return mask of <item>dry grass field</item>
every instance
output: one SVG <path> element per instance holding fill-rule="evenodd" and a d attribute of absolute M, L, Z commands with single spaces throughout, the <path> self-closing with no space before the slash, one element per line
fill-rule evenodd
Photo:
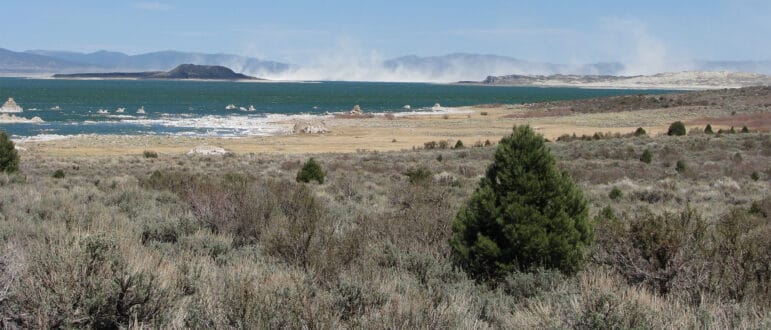
<path fill-rule="evenodd" d="M 0 326 L 12 328 L 573 328 L 770 328 L 771 320 L 771 134 L 753 119 L 771 113 L 768 88 L 667 95 L 669 107 L 648 105 L 597 111 L 580 103 L 479 106 L 470 113 L 439 117 L 340 119 L 328 122 L 331 134 L 220 140 L 154 137 L 85 137 L 49 142 L 23 143 L 20 174 L 0 174 Z M 490 165 L 496 142 L 516 124 L 529 124 L 547 137 L 558 166 L 572 175 L 588 202 L 596 233 L 588 264 L 574 277 L 547 270 L 512 274 L 498 284 L 477 283 L 452 262 L 449 243 L 452 221 Z M 312 155 L 327 174 L 324 184 L 294 182 L 300 166 Z M 222 156 L 185 155 L 186 151 L 198 144 L 220 145 L 232 152 Z M 687 136 L 662 135 L 673 120 L 683 120 L 690 130 Z M 736 126 L 737 134 L 703 134 L 704 118 L 714 119 L 715 130 Z M 597 108 L 628 105 L 629 99 L 593 100 Z M 653 155 L 650 164 L 639 160 L 645 149 Z M 409 177 L 417 168 L 430 172 L 422 178 Z M 648 135 L 630 136 L 636 127 L 644 127 Z M 545 114 L 557 108 L 575 108 L 555 115 Z M 563 134 L 578 137 L 556 141 Z M 751 133 L 737 132 L 746 124 Z M 459 139 L 466 147 L 452 148 Z"/>

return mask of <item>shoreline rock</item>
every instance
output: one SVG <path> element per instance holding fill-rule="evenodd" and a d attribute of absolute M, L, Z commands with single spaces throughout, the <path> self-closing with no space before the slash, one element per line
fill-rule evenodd
<path fill-rule="evenodd" d="M 12 97 L 9 97 L 7 101 L 0 108 L 0 113 L 19 113 L 23 112 L 23 108 L 18 105 Z"/>
<path fill-rule="evenodd" d="M 299 121 L 295 123 L 292 130 L 293 134 L 319 134 L 330 133 L 326 126 L 324 120 L 318 121 Z"/>
<path fill-rule="evenodd" d="M 221 147 L 206 145 L 199 145 L 190 150 L 186 155 L 202 155 L 219 156 L 227 154 L 227 150 Z"/>
<path fill-rule="evenodd" d="M 19 117 L 15 115 L 10 115 L 6 113 L 1 113 L 0 116 L 0 123 L 41 123 L 45 122 L 38 116 L 35 116 L 30 119 L 25 118 L 23 117 Z"/>

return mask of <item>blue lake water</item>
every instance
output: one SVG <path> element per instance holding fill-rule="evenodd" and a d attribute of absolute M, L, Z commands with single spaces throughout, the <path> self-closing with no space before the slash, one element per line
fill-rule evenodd
<path fill-rule="evenodd" d="M 654 94 L 670 92 L 663 90 L 630 90 L 559 88 L 501 87 L 412 83 L 343 82 L 287 83 L 202 82 L 196 81 L 68 80 L 0 78 L 0 103 L 12 96 L 25 111 L 15 116 L 27 118 L 40 117 L 44 123 L 0 123 L 0 128 L 16 138 L 36 136 L 90 134 L 144 134 L 210 136 L 242 136 L 279 134 L 272 122 L 296 115 L 320 115 L 348 111 L 357 103 L 364 112 L 378 113 L 397 112 L 432 112 L 434 104 L 439 103 L 445 111 L 457 107 L 489 103 L 511 104 L 632 94 Z M 145 114 L 136 113 L 139 108 L 144 108 Z M 231 103 L 236 109 L 225 109 Z M 116 112 L 120 107 L 125 109 L 122 113 Z"/>

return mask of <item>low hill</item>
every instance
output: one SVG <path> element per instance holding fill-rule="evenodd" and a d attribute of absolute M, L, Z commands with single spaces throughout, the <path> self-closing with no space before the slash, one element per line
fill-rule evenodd
<path fill-rule="evenodd" d="M 7 49 L 0 48 L 0 73 L 40 73 L 56 71 L 65 68 L 76 70 L 87 70 L 91 67 L 86 64 L 78 63 L 60 59 L 52 58 L 47 56 L 15 52 Z"/>
<path fill-rule="evenodd" d="M 87 73 L 65 74 L 57 74 L 53 75 L 54 78 L 73 79 L 185 79 L 208 80 L 261 80 L 261 79 L 234 72 L 233 70 L 223 66 L 211 66 L 188 64 L 182 64 L 169 71 L 126 72 L 104 73 Z"/>

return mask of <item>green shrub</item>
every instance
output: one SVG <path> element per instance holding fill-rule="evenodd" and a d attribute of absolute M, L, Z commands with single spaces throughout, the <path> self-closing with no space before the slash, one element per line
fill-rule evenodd
<path fill-rule="evenodd" d="M 158 158 L 158 153 L 154 151 L 146 150 L 143 153 L 144 158 Z"/>
<path fill-rule="evenodd" d="M 652 153 L 647 149 L 645 150 L 644 150 L 640 158 L 640 161 L 645 162 L 643 163 L 650 164 L 652 161 Z"/>
<path fill-rule="evenodd" d="M 682 173 L 686 171 L 686 163 L 682 160 L 678 160 L 675 168 L 678 173 Z"/>
<path fill-rule="evenodd" d="M 555 161 L 542 136 L 537 134 L 528 126 L 514 127 L 513 133 L 500 141 L 492 163 L 465 207 L 459 211 L 453 224 L 453 237 L 450 242 L 456 262 L 478 280 L 497 280 L 514 271 L 529 271 L 537 268 L 557 269 L 565 273 L 573 273 L 581 267 L 593 235 L 586 202 L 581 191 L 567 172 L 560 172 L 555 165 Z"/>
<path fill-rule="evenodd" d="M 709 124 L 707 124 L 704 130 L 704 133 L 707 134 L 712 134 L 714 133 L 711 125 Z"/>
<path fill-rule="evenodd" d="M 308 183 L 314 180 L 318 182 L 319 184 L 323 184 L 324 182 L 325 175 L 318 162 L 315 161 L 314 158 L 310 158 L 303 166 L 298 172 L 296 179 L 297 182 L 303 182 Z"/>
<path fill-rule="evenodd" d="M 443 157 L 440 153 L 436 158 L 437 161 L 441 162 L 443 159 Z"/>
<path fill-rule="evenodd" d="M 0 172 L 4 172 L 11 173 L 19 171 L 19 157 L 14 144 L 9 138 L 5 131 L 0 131 Z"/>
<path fill-rule="evenodd" d="M 647 135 L 647 132 L 642 127 L 638 127 L 633 134 L 636 137 L 643 136 Z"/>
<path fill-rule="evenodd" d="M 460 149 L 464 148 L 464 144 L 463 143 L 461 140 L 458 140 L 455 145 L 454 148 L 456 149 Z"/>
<path fill-rule="evenodd" d="M 175 243 L 180 236 L 176 224 L 168 222 L 156 222 L 152 223 L 149 223 L 144 226 L 141 237 L 142 244 L 147 244 L 150 242 Z"/>
<path fill-rule="evenodd" d="M 743 126 L 740 132 L 743 133 L 749 133 L 749 130 L 747 126 Z"/>
<path fill-rule="evenodd" d="M 623 194 L 621 190 L 616 187 L 614 187 L 609 193 L 609 195 L 608 195 L 611 200 L 616 200 L 619 198 L 623 196 Z"/>
<path fill-rule="evenodd" d="M 65 177 L 65 172 L 61 169 L 59 169 L 55 171 L 52 176 L 53 178 L 60 179 Z"/>
<path fill-rule="evenodd" d="M 682 136 L 686 134 L 686 129 L 684 125 L 681 121 L 675 121 L 670 125 L 668 130 L 667 135 L 674 136 Z"/>
<path fill-rule="evenodd" d="M 427 181 L 432 175 L 432 172 L 427 168 L 422 166 L 415 169 L 408 171 L 404 173 L 409 179 L 409 183 L 419 183 Z"/>
<path fill-rule="evenodd" d="M 766 218 L 771 212 L 771 196 L 764 199 L 757 201 L 753 201 L 748 211 L 750 215 L 751 214 L 759 216 Z"/>
<path fill-rule="evenodd" d="M 757 181 L 760 179 L 759 173 L 756 171 L 755 171 L 750 175 L 752 176 L 750 176 L 752 180 Z"/>

